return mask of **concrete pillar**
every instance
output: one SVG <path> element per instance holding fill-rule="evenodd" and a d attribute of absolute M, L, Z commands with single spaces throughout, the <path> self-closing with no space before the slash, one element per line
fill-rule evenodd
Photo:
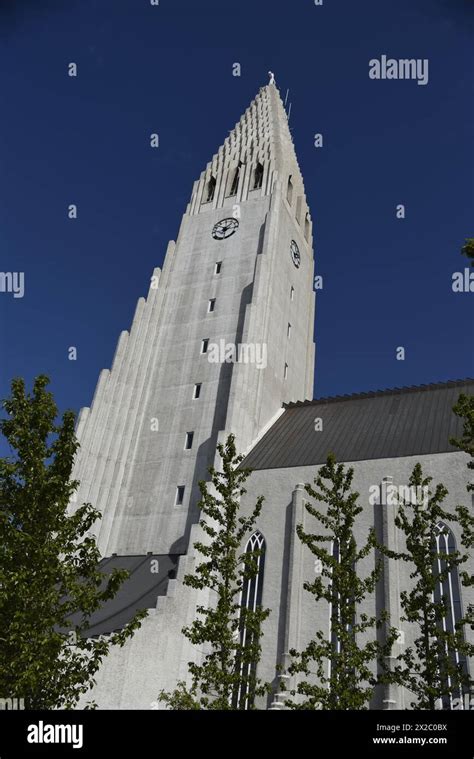
<path fill-rule="evenodd" d="M 400 593 L 398 572 L 393 572 L 393 561 L 384 555 L 383 560 L 383 585 L 384 607 L 389 615 L 389 626 L 400 628 L 400 616 L 399 601 Z M 381 491 L 382 529 L 383 543 L 386 548 L 393 551 L 397 550 L 396 538 L 397 533 L 394 521 L 397 507 L 392 505 L 387 505 L 386 489 L 393 484 L 393 476 L 387 476 L 382 479 L 380 493 Z M 392 710 L 404 708 L 400 702 L 400 687 L 395 685 L 386 685 L 384 689 L 383 706 L 384 710 Z M 392 655 L 386 658 L 386 664 L 390 670 L 393 664 L 394 656 Z M 395 647 L 399 646 L 396 642 Z"/>
<path fill-rule="evenodd" d="M 281 673 L 280 680 L 285 689 L 276 694 L 270 708 L 271 710 L 280 709 L 285 709 L 284 701 L 288 696 L 288 692 L 295 684 L 295 677 L 288 675 L 288 669 L 291 663 L 290 648 L 300 649 L 301 645 L 300 634 L 300 623 L 302 611 L 302 599 L 304 574 L 303 557 L 303 546 L 296 533 L 297 524 L 305 524 L 305 516 L 306 512 L 304 507 L 305 495 L 305 487 L 304 483 L 298 483 L 292 494 L 292 511 L 289 560 L 286 622 L 285 626 L 284 649 L 281 664 Z"/>

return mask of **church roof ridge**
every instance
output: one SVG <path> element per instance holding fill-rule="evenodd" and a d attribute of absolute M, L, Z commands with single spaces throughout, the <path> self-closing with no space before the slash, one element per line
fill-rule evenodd
<path fill-rule="evenodd" d="M 474 379 L 467 378 L 441 382 L 338 396 L 284 405 L 284 411 L 265 434 L 248 453 L 241 466 L 256 470 L 279 469 L 317 465 L 325 462 L 329 452 L 333 452 L 339 462 L 350 462 L 402 458 L 453 452 L 457 450 L 449 441 L 462 435 L 463 422 L 452 410 L 464 388 L 474 389 Z"/>
<path fill-rule="evenodd" d="M 393 395 L 403 395 L 408 393 L 421 392 L 426 392 L 432 390 L 437 390 L 445 388 L 460 387 L 466 386 L 474 383 L 474 378 L 464 378 L 462 379 L 449 380 L 426 384 L 406 386 L 382 389 L 341 395 L 321 397 L 310 400 L 285 403 L 283 406 L 286 409 L 329 403 L 334 403 L 353 400 L 360 400 L 377 397 L 381 397 Z"/>

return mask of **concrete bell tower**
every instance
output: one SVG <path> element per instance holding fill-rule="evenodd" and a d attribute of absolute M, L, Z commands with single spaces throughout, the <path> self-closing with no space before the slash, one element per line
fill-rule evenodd
<path fill-rule="evenodd" d="M 199 480 L 207 478 L 207 469 L 214 461 L 217 439 L 234 432 L 239 452 L 245 452 L 280 411 L 282 403 L 312 398 L 314 367 L 314 314 L 312 224 L 284 107 L 273 80 L 259 92 L 196 182 L 175 243 L 170 241 L 162 269 L 155 269 L 147 298 L 139 299 L 130 332 L 121 333 L 111 370 L 102 370 L 91 407 L 80 410 L 77 433 L 81 445 L 73 474 L 81 483 L 76 502 L 90 501 L 104 514 L 96 529 L 101 554 L 185 553 L 191 527 L 198 519 Z"/>

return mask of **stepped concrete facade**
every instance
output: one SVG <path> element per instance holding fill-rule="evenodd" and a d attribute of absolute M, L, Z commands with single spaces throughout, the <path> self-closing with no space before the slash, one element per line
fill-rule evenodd
<path fill-rule="evenodd" d="M 280 409 L 283 402 L 312 398 L 314 370 L 313 326 L 314 322 L 313 261 L 311 222 L 285 112 L 275 85 L 264 86 L 196 183 L 175 243 L 170 241 L 162 270 L 154 270 L 147 299 L 139 299 L 130 333 L 121 333 L 112 368 L 101 373 L 91 409 L 81 410 L 77 432 L 81 447 L 75 474 L 81 483 L 77 499 L 94 503 L 104 514 L 97 534 L 103 555 L 155 552 L 162 553 L 185 552 L 191 527 L 197 520 L 198 483 L 213 462 L 218 435 L 234 431 L 240 451 L 247 449 Z M 211 362 L 211 352 L 203 353 L 204 339 L 212 346 L 249 345 L 240 362 Z M 229 219 L 235 223 L 236 231 L 218 240 L 212 233 L 217 222 Z M 296 268 L 288 251 L 293 240 L 299 245 L 300 265 Z M 187 432 L 193 432 L 192 448 L 184 450 Z M 177 487 L 184 486 L 184 496 L 176 503 Z M 200 386 L 199 398 L 194 398 L 196 385 Z"/>
<path fill-rule="evenodd" d="M 451 506 L 467 502 L 467 457 L 450 446 L 448 436 L 460 433 L 460 422 L 450 410 L 460 392 L 472 392 L 474 385 L 468 381 L 312 402 L 315 364 L 312 223 L 284 107 L 275 83 L 263 87 L 197 180 L 175 241 L 169 243 L 162 270 L 154 270 L 147 298 L 139 300 L 130 332 L 121 333 L 111 370 L 102 370 L 91 407 L 81 410 L 76 431 L 80 445 L 73 476 L 81 482 L 74 503 L 91 502 L 103 515 L 94 529 L 104 561 L 140 567 L 140 581 L 130 580 L 128 598 L 109 615 L 109 624 L 97 622 L 94 634 L 108 634 L 117 620 L 140 606 L 145 595 L 143 573 L 156 556 L 165 557 L 165 571 L 141 628 L 122 649 L 113 649 L 98 673 L 96 685 L 80 704 L 93 699 L 100 708 L 147 709 L 164 708 L 157 700 L 160 689 L 172 690 L 178 681 L 187 679 L 187 663 L 200 657 L 181 632 L 196 616 L 196 605 L 212 603 L 210 596 L 182 584 L 197 563 L 193 543 L 204 538 L 198 522 L 199 480 L 208 479 L 208 466 L 219 466 L 215 445 L 233 432 L 239 450 L 248 454 L 244 463 L 254 468 L 241 507 L 248 514 L 259 495 L 266 496 L 257 531 L 265 546 L 264 572 L 259 579 L 262 603 L 273 611 L 264 624 L 263 653 L 258 675 L 273 683 L 273 692 L 260 708 L 284 708 L 277 667 L 283 666 L 283 681 L 291 647 L 301 648 L 317 629 L 329 630 L 328 608 L 316 607 L 301 583 L 314 575 L 314 556 L 306 554 L 296 537 L 296 524 L 306 520 L 304 483 L 312 481 L 330 449 L 355 469 L 355 484 L 364 506 L 358 529 L 361 543 L 372 525 L 390 547 L 398 546 L 393 507 L 370 502 L 370 489 L 382 483 L 406 484 L 415 461 L 421 461 L 426 474 L 448 485 Z M 400 589 L 408 586 L 409 575 L 387 563 L 384 580 L 366 607 L 373 614 L 386 607 L 400 632 L 400 647 L 411 642 L 400 618 Z M 409 698 L 402 688 L 374 692 L 373 709 L 408 708 Z M 452 600 L 458 610 L 474 602 L 473 595 L 458 586 Z M 316 432 L 316 418 L 324 420 L 324 433 Z"/>

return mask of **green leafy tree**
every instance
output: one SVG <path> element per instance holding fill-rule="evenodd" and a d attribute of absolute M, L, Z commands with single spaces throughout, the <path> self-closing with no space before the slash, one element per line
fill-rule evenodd
<path fill-rule="evenodd" d="M 463 432 L 461 438 L 451 438 L 450 443 L 470 456 L 467 466 L 470 471 L 474 470 L 474 396 L 461 393 L 457 402 L 453 408 L 454 413 L 463 419 Z M 470 586 L 474 585 L 474 579 L 465 574 L 463 576 L 465 586 Z M 470 481 L 466 487 L 468 493 L 474 493 L 474 482 Z M 469 533 L 462 535 L 462 539 L 465 544 L 469 546 L 470 535 Z M 469 512 L 467 508 L 459 505 L 458 508 L 466 517 Z"/>
<path fill-rule="evenodd" d="M 57 409 L 51 393 L 46 390 L 49 380 L 43 375 L 35 380 L 32 394 L 25 393 L 24 381 L 18 378 L 12 381 L 11 397 L 2 403 L 7 416 L 0 421 L 0 429 L 14 455 L 0 459 L 0 696 L 23 698 L 27 709 L 73 708 L 81 695 L 94 683 L 93 677 L 111 645 L 124 643 L 137 628 L 146 612 L 140 613 L 120 632 L 103 639 L 84 638 L 91 615 L 115 594 L 128 573 L 116 570 L 108 579 L 97 568 L 100 557 L 95 541 L 87 532 L 101 514 L 89 504 L 80 505 L 73 515 L 68 515 L 68 504 L 79 483 L 70 479 L 75 454 L 78 447 L 74 432 L 75 415 L 70 410 L 63 415 L 61 423 L 56 423 Z"/>
<path fill-rule="evenodd" d="M 471 260 L 471 266 L 474 266 L 474 238 L 467 238 L 462 248 L 461 249 L 461 253 Z"/>
<path fill-rule="evenodd" d="M 330 606 L 331 635 L 329 639 L 326 631 L 317 630 L 314 637 L 302 652 L 291 650 L 292 662 L 288 670 L 288 674 L 312 676 L 299 682 L 295 690 L 290 691 L 292 696 L 299 694 L 305 698 L 298 703 L 291 699 L 286 702 L 288 707 L 295 709 L 350 710 L 367 708 L 375 686 L 383 680 L 376 673 L 381 670 L 386 682 L 390 675 L 384 664 L 397 637 L 397 631 L 390 627 L 387 615 L 383 612 L 378 619 L 360 611 L 360 607 L 374 591 L 382 572 L 382 557 L 378 558 L 374 568 L 363 580 L 360 576 L 360 562 L 376 551 L 377 545 L 374 529 L 370 529 L 365 545 L 359 549 L 354 534 L 355 521 L 362 509 L 358 502 L 359 493 L 352 491 L 353 468 L 346 470 L 343 464 L 337 464 L 334 454 L 330 454 L 314 481 L 315 488 L 309 484 L 304 487 L 310 497 L 328 506 L 323 512 L 309 502 L 305 502 L 305 509 L 318 523 L 312 533 L 305 531 L 301 524 L 297 524 L 297 534 L 302 543 L 309 548 L 321 570 L 312 582 L 306 581 L 303 588 L 313 595 L 316 603 L 324 601 Z M 386 632 L 385 643 L 377 641 L 377 630 L 383 626 Z"/>
<path fill-rule="evenodd" d="M 463 435 L 459 438 L 451 438 L 450 443 L 470 456 L 470 461 L 466 464 L 470 470 L 474 470 L 474 396 L 461 393 L 456 404 L 453 408 L 454 413 L 463 419 Z M 470 482 L 467 487 L 468 492 L 474 492 L 474 482 Z"/>
<path fill-rule="evenodd" d="M 418 494 L 408 502 L 404 499 L 400 500 L 395 523 L 404 535 L 406 547 L 402 552 L 385 551 L 391 558 L 409 563 L 412 587 L 401 592 L 402 621 L 407 622 L 415 631 L 413 644 L 397 657 L 394 670 L 400 681 L 414 696 L 411 706 L 416 709 L 435 709 L 443 698 L 451 696 L 458 698 L 463 689 L 469 687 L 472 682 L 461 659 L 474 654 L 474 646 L 465 641 L 464 628 L 472 620 L 466 617 L 459 619 L 452 630 L 443 623 L 449 611 L 449 599 L 440 589 L 446 587 L 450 573 L 463 565 L 468 559 L 467 550 L 472 547 L 474 536 L 474 519 L 465 506 L 457 506 L 453 512 L 446 511 L 442 504 L 449 491 L 439 483 L 433 493 L 429 488 L 432 478 L 424 476 L 419 462 L 414 468 L 409 481 L 411 492 Z M 458 524 L 461 529 L 463 550 L 445 550 L 442 540 L 438 551 L 436 538 L 454 524 Z M 460 579 L 465 586 L 473 583 L 467 572 L 460 572 Z M 460 656 L 459 662 L 453 654 L 457 651 Z"/>
<path fill-rule="evenodd" d="M 210 467 L 211 483 L 199 482 L 201 497 L 199 504 L 202 516 L 200 524 L 209 541 L 197 542 L 193 546 L 203 559 L 192 574 L 185 575 L 184 584 L 200 591 L 210 589 L 215 602 L 207 606 L 198 605 L 197 609 L 198 617 L 190 626 L 183 629 L 183 634 L 195 645 L 206 651 L 201 664 L 190 662 L 191 687 L 180 681 L 172 693 L 161 692 L 159 697 L 171 709 L 239 710 L 255 708 L 255 698 L 266 694 L 270 687 L 258 678 L 256 672 L 261 652 L 262 625 L 270 610 L 259 607 L 253 610 L 240 605 L 240 597 L 243 586 L 257 576 L 259 550 L 243 552 L 241 548 L 246 536 L 253 532 L 263 504 L 263 497 L 259 497 L 250 517 L 239 516 L 240 498 L 246 491 L 243 486 L 251 470 L 238 467 L 244 457 L 236 454 L 234 436 L 230 434 L 225 444 L 217 445 L 222 461 L 222 472 Z"/>

